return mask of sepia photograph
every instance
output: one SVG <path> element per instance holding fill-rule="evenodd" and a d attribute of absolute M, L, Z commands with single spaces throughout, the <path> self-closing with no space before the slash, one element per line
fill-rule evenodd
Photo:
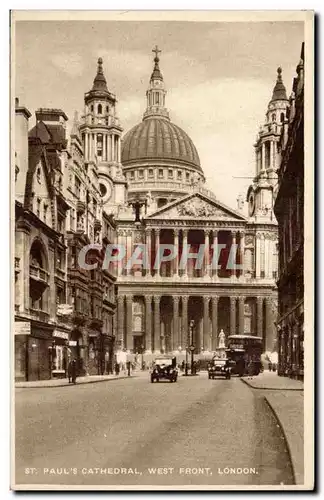
<path fill-rule="evenodd" d="M 312 490 L 314 486 L 314 393 L 313 242 L 314 13 L 310 11 L 11 11 L 11 132 L 11 399 L 11 489 L 16 490 L 207 490 Z"/>

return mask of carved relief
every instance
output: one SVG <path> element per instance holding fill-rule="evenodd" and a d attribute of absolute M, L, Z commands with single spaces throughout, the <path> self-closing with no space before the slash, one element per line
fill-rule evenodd
<path fill-rule="evenodd" d="M 201 199 L 197 198 L 198 199 L 188 201 L 185 203 L 178 206 L 177 209 L 178 215 L 182 216 L 197 217 L 207 217 L 216 216 L 222 218 L 228 218 L 228 215 L 216 207 L 208 204 Z"/>
<path fill-rule="evenodd" d="M 254 245 L 254 235 L 248 234 L 245 237 L 245 245 L 248 246 Z"/>

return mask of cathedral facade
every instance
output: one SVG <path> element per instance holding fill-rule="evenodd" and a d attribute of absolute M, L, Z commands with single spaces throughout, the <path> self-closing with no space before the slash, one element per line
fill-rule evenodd
<path fill-rule="evenodd" d="M 248 215 L 244 215 L 241 205 L 236 209 L 225 206 L 205 185 L 205 177 L 197 149 L 188 135 L 171 120 L 167 104 L 167 92 L 160 67 L 159 52 L 156 46 L 153 69 L 146 92 L 147 103 L 141 122 L 125 134 L 117 115 L 117 98 L 109 91 L 100 57 L 91 90 L 85 93 L 83 116 L 75 115 L 70 137 L 66 136 L 67 117 L 61 109 L 42 109 L 36 111 L 36 125 L 28 133 L 30 112 L 18 103 L 16 107 L 15 145 L 16 155 L 15 183 L 16 201 L 15 290 L 15 342 L 16 376 L 22 379 L 48 378 L 66 372 L 67 354 L 79 358 L 81 373 L 92 374 L 111 372 L 115 360 L 139 354 L 149 362 L 156 353 L 174 353 L 182 360 L 190 345 L 197 358 L 208 358 L 218 345 L 219 335 L 250 334 L 262 337 L 264 351 L 273 351 L 276 337 L 278 245 L 277 224 L 273 210 L 277 182 L 278 146 L 288 103 L 280 69 L 266 115 L 265 123 L 260 129 L 255 146 L 255 175 L 247 193 Z M 124 256 L 107 269 L 98 266 L 90 271 L 81 267 L 77 256 L 90 244 L 102 249 L 116 245 L 124 250 Z M 146 262 L 125 265 L 140 248 L 145 248 Z"/>
<path fill-rule="evenodd" d="M 255 145 L 256 157 L 255 178 L 247 193 L 249 216 L 244 216 L 242 210 L 229 208 L 219 201 L 213 193 L 205 187 L 205 177 L 196 147 L 188 135 L 170 120 L 164 80 L 160 69 L 159 50 L 155 48 L 154 66 L 146 93 L 147 104 L 141 122 L 130 130 L 121 138 L 121 129 L 102 112 L 111 108 L 101 59 L 98 63 L 98 75 L 105 95 L 99 94 L 89 101 L 86 94 L 86 122 L 81 126 L 82 133 L 90 128 L 94 134 L 89 142 L 87 131 L 84 140 L 86 157 L 89 150 L 96 151 L 99 164 L 99 180 L 104 210 L 113 213 L 116 223 L 118 244 L 126 249 L 124 260 L 117 265 L 117 320 L 115 324 L 116 351 L 140 353 L 149 360 L 156 353 L 174 353 L 182 357 L 191 343 L 198 357 L 208 356 L 218 345 L 219 332 L 223 330 L 226 336 L 242 333 L 261 336 L 264 340 L 264 350 L 273 351 L 276 334 L 277 291 L 276 286 L 278 259 L 277 225 L 273 212 L 273 202 L 276 184 L 277 148 L 287 101 L 280 71 L 266 115 L 266 122 L 260 131 Z M 137 247 L 144 247 L 147 252 L 149 265 L 125 266 Z M 175 249 L 173 258 L 162 257 L 160 265 L 156 266 L 156 258 L 163 247 L 168 254 L 169 247 Z M 219 246 L 218 268 L 212 267 L 213 249 Z M 201 247 L 203 249 L 202 266 L 196 266 Z M 184 252 L 189 252 L 185 267 L 180 265 Z M 234 266 L 228 266 L 230 255 L 234 251 Z M 193 326 L 189 339 L 189 324 Z"/>

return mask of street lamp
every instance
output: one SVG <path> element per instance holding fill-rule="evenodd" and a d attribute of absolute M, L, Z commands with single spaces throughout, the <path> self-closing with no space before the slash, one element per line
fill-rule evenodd
<path fill-rule="evenodd" d="M 193 343 L 193 336 L 194 320 L 191 320 L 190 323 L 190 347 L 189 347 L 191 354 L 191 375 L 195 374 L 194 373 L 194 355 L 195 347 Z"/>

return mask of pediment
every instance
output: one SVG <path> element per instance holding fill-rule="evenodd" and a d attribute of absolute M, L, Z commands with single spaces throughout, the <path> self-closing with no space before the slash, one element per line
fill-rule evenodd
<path fill-rule="evenodd" d="M 162 207 L 150 215 L 147 219 L 176 219 L 185 220 L 196 219 L 217 220 L 240 221 L 244 221 L 246 220 L 244 216 L 238 212 L 227 207 L 220 202 L 200 193 L 194 193 Z"/>

